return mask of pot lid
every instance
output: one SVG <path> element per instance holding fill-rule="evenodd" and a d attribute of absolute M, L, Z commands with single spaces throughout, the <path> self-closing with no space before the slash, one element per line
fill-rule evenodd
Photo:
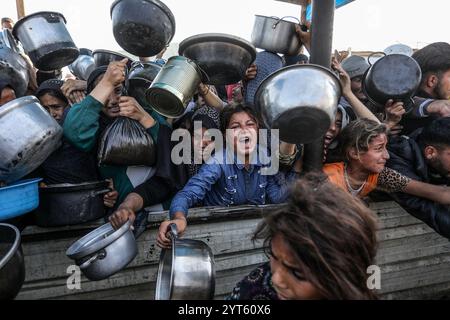
<path fill-rule="evenodd" d="M 74 260 L 79 260 L 85 257 L 95 253 L 108 246 L 118 239 L 127 232 L 130 231 L 131 226 L 131 222 L 127 221 L 124 225 L 115 231 L 110 223 L 105 224 L 91 232 L 74 243 L 67 249 L 66 254 L 68 257 Z"/>
<path fill-rule="evenodd" d="M 42 192 L 57 192 L 57 193 L 78 191 L 87 190 L 94 190 L 100 188 L 106 188 L 109 186 L 109 182 L 105 180 L 106 181 L 100 181 L 88 182 L 77 184 L 71 184 L 67 183 L 59 184 L 48 185 L 40 188 L 41 193 Z"/>
<path fill-rule="evenodd" d="M 8 237 L 6 237 L 8 232 L 10 233 L 10 237 L 12 241 L 10 248 L 6 251 L 6 254 L 0 256 L 0 269 L 2 269 L 8 262 L 19 248 L 21 241 L 21 236 L 19 231 L 14 225 L 0 223 L 0 234 L 2 235 L 2 239 Z M 0 254 L 3 254 L 3 252 L 0 252 Z"/>
<path fill-rule="evenodd" d="M 62 18 L 66 25 L 67 21 L 64 16 L 64 15 L 58 12 L 46 11 L 39 11 L 41 12 L 36 12 L 32 14 L 26 16 L 17 21 L 13 28 L 12 32 L 15 38 L 16 37 L 17 39 L 17 31 L 23 23 L 30 19 L 35 17 L 40 16 L 44 18 L 50 16 L 50 17 L 59 16 Z"/>
<path fill-rule="evenodd" d="M 179 50 L 179 54 L 182 56 L 188 47 L 197 44 L 207 42 L 223 42 L 233 44 L 241 47 L 245 49 L 250 53 L 252 57 L 252 62 L 256 57 L 256 49 L 253 44 L 246 40 L 242 38 L 232 35 L 220 33 L 204 33 L 206 34 L 201 34 L 190 37 L 184 40 L 180 43 Z"/>

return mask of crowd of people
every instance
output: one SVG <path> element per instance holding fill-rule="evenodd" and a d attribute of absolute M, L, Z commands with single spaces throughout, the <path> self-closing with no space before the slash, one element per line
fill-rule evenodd
<path fill-rule="evenodd" d="M 255 150 L 259 148 L 258 133 L 264 126 L 254 108 L 247 100 L 247 85 L 256 78 L 261 67 L 253 63 L 240 83 L 221 87 L 201 84 L 183 116 L 171 120 L 159 114 L 149 105 L 142 105 L 133 97 L 128 96 L 124 88 L 128 60 L 116 61 L 94 70 L 86 81 L 70 77 L 61 80 L 61 71 L 42 73 L 35 69 L 27 94 L 36 96 L 42 105 L 64 129 L 63 143 L 32 175 L 43 178 L 43 184 L 78 183 L 108 179 L 113 190 L 104 196 L 104 205 L 111 208 L 108 220 L 117 229 L 129 220 L 136 224 L 145 222 L 145 208 L 152 207 L 169 211 L 168 220 L 160 225 L 157 242 L 161 248 L 171 247 L 167 233 L 169 224 L 175 223 L 181 235 L 187 229 L 189 209 L 199 206 L 234 206 L 248 204 L 287 203 L 287 205 L 267 215 L 255 233 L 255 238 L 264 241 L 269 261 L 240 282 L 230 295 L 230 299 L 374 299 L 377 295 L 366 287 L 367 269 L 373 263 L 376 252 L 376 216 L 365 204 L 373 194 L 393 199 L 412 215 L 423 221 L 441 235 L 450 239 L 450 190 L 447 186 L 450 172 L 450 44 L 441 42 L 428 45 L 412 54 L 423 72 L 420 87 L 412 101 L 388 101 L 383 108 L 372 106 L 362 88 L 364 75 L 370 66 L 365 58 L 353 55 L 344 59 L 336 53 L 331 62 L 331 68 L 339 78 L 342 86 L 342 94 L 334 120 L 324 136 L 322 173 L 305 173 L 303 169 L 304 146 L 281 142 L 276 157 L 281 169 L 274 175 L 261 175 L 262 168 L 271 165 L 252 158 Z M 155 141 L 157 159 L 154 167 L 98 165 L 96 159 L 102 133 L 118 116 L 136 120 Z M 175 164 L 171 159 L 173 147 L 172 133 L 179 128 L 186 129 L 190 134 L 192 150 L 189 163 Z M 18 97 L 12 83 L 1 82 L 0 87 L 0 107 Z M 283 57 L 281 66 L 309 63 L 306 54 Z M 225 138 L 223 150 L 211 151 L 219 142 L 210 135 L 210 130 L 220 130 Z M 311 34 L 298 28 L 298 34 L 308 51 Z M 4 17 L 1 28 L 12 28 L 13 20 Z M 165 64 L 160 54 L 157 64 Z M 230 157 L 236 160 L 230 163 L 223 160 Z"/>

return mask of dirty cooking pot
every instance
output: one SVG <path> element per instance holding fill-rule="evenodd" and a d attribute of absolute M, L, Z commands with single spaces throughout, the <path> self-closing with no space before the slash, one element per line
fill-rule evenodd
<path fill-rule="evenodd" d="M 284 18 L 261 16 L 263 15 L 256 15 L 252 35 L 251 37 L 253 45 L 258 48 L 271 52 L 284 54 L 293 56 L 299 54 L 302 44 L 295 30 L 297 24 L 299 24 L 299 19 L 292 17 L 282 17 Z M 283 20 L 286 18 L 294 18 L 298 23 Z"/>
<path fill-rule="evenodd" d="M 379 107 L 384 107 L 388 100 L 401 101 L 405 102 L 405 105 L 413 105 L 408 103 L 414 95 L 420 85 L 422 74 L 419 64 L 413 58 L 403 54 L 391 54 L 383 57 L 375 62 L 365 73 L 363 83 L 363 90 L 369 101 Z M 370 64 L 370 56 L 369 61 Z"/>
<path fill-rule="evenodd" d="M 77 184 L 62 184 L 50 185 L 40 188 L 40 204 L 36 214 L 36 225 L 43 227 L 52 227 L 74 225 L 80 224 L 99 219 L 105 216 L 106 212 L 103 199 L 104 195 L 112 190 L 109 187 L 109 181 L 96 181 Z"/>
<path fill-rule="evenodd" d="M 95 62 L 93 56 L 92 51 L 88 49 L 82 48 L 80 50 L 80 54 L 78 58 L 70 65 L 68 67 L 71 73 L 81 80 L 87 81 L 91 73 L 95 68 Z"/>
<path fill-rule="evenodd" d="M 22 98 L 16 99 L 0 107 L 0 180 L 9 183 L 19 180 L 39 167 L 48 157 L 52 153 L 61 145 L 61 140 L 63 133 L 62 127 L 56 121 L 40 104 L 38 99 L 33 96 L 27 96 Z"/>
<path fill-rule="evenodd" d="M 14 89 L 17 97 L 22 97 L 26 92 L 29 80 L 28 68 L 25 59 L 18 53 L 20 52 L 9 29 L 5 29 L 0 32 L 0 81 L 10 83 Z"/>
<path fill-rule="evenodd" d="M 202 73 L 195 62 L 182 56 L 174 56 L 169 59 L 157 76 L 146 93 L 146 97 L 147 101 L 153 109 L 162 115 L 171 118 L 176 118 L 184 114 L 185 109 L 197 90 L 202 78 Z"/>
<path fill-rule="evenodd" d="M 125 268 L 136 256 L 138 252 L 137 244 L 133 233 L 131 229 L 131 222 L 129 221 L 117 230 L 114 230 L 110 223 L 108 223 L 96 229 L 77 241 L 68 248 L 66 254 L 69 258 L 73 259 L 80 268 L 83 273 L 89 280 L 96 281 L 105 279 L 115 274 Z"/>
<path fill-rule="evenodd" d="M 244 78 L 247 70 L 256 57 L 256 49 L 251 43 L 241 38 L 232 35 L 224 34 L 209 33 L 197 35 L 186 39 L 180 44 L 179 50 L 179 54 L 188 58 L 196 62 L 201 69 L 207 74 L 207 78 L 204 79 L 204 83 L 215 85 L 225 85 L 237 83 Z"/>
<path fill-rule="evenodd" d="M 260 113 L 265 125 L 269 128 L 279 129 L 280 140 L 289 143 L 305 144 L 310 143 L 318 139 L 326 133 L 335 117 L 338 103 L 342 91 L 340 81 L 329 69 L 316 65 L 310 64 L 306 65 L 295 65 L 283 68 L 272 74 L 263 81 L 256 92 L 255 98 L 256 110 Z"/>
<path fill-rule="evenodd" d="M 15 226 L 7 224 L 0 224 L 0 301 L 7 300 L 11 300 L 15 298 L 19 292 L 25 280 L 25 267 L 21 244 L 21 236 L 19 231 Z"/>
<path fill-rule="evenodd" d="M 174 36 L 176 27 L 174 16 L 170 10 L 163 2 L 156 0 L 116 0 L 111 6 L 111 15 L 113 27 L 113 34 L 118 44 L 126 51 L 134 55 L 141 57 L 148 57 L 156 55 L 162 51 L 170 42 Z"/>
<path fill-rule="evenodd" d="M 36 12 L 21 19 L 16 23 L 13 29 L 13 34 L 22 44 L 25 51 L 30 58 L 36 68 L 40 70 L 49 71 L 56 70 L 69 65 L 78 57 L 79 51 L 71 37 L 66 27 L 66 19 L 61 13 L 55 12 Z"/>
<path fill-rule="evenodd" d="M 172 245 L 171 249 L 163 249 L 161 253 L 157 278 L 155 300 L 209 300 L 214 297 L 215 289 L 215 266 L 214 257 L 210 248 L 203 242 L 198 240 L 184 239 L 179 239 L 177 229 L 175 224 L 169 225 L 169 233 L 172 239 Z"/>
<path fill-rule="evenodd" d="M 128 94 L 133 97 L 143 106 L 147 104 L 145 95 L 147 90 L 162 68 L 161 66 L 155 63 L 151 62 L 141 62 L 137 61 L 133 63 L 128 76 L 127 88 Z"/>
<path fill-rule="evenodd" d="M 96 50 L 93 52 L 93 56 L 96 68 L 103 66 L 108 66 L 110 62 L 116 61 L 120 61 L 127 57 L 128 60 L 127 65 L 128 69 L 130 69 L 133 62 L 132 58 L 123 54 L 108 50 L 102 50 Z"/>

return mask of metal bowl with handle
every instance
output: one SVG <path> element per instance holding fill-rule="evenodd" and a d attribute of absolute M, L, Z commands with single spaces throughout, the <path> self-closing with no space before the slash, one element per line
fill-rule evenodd
<path fill-rule="evenodd" d="M 137 244 L 133 233 L 131 229 L 131 222 L 129 221 L 117 230 L 114 230 L 110 223 L 108 223 L 96 229 L 77 241 L 68 248 L 66 254 L 69 258 L 73 259 L 80 268 L 84 275 L 90 280 L 97 281 L 105 279 L 124 269 L 136 256 L 138 252 Z"/>
<path fill-rule="evenodd" d="M 268 128 L 279 129 L 280 140 L 285 142 L 303 144 L 310 143 L 318 139 L 326 133 L 335 117 L 338 103 L 342 91 L 339 79 L 329 69 L 316 65 L 310 64 L 306 65 L 295 65 L 283 68 L 272 74 L 263 81 L 256 92 L 255 99 L 256 110 L 261 116 L 264 123 Z"/>
<path fill-rule="evenodd" d="M 69 65 L 79 56 L 79 51 L 66 27 L 66 19 L 61 13 L 44 11 L 34 13 L 20 19 L 15 25 L 13 29 L 13 34 L 22 44 L 24 49 L 37 69 L 47 71 L 52 71 Z"/>
<path fill-rule="evenodd" d="M 88 49 L 82 48 L 80 50 L 80 54 L 78 58 L 70 65 L 68 67 L 71 73 L 81 80 L 87 81 L 91 73 L 95 68 L 95 62 L 92 53 L 92 51 Z"/>
<path fill-rule="evenodd" d="M 175 224 L 169 225 L 169 233 L 172 239 L 172 245 L 171 249 L 163 249 L 161 253 L 157 279 L 155 300 L 209 300 L 214 297 L 215 289 L 215 264 L 213 255 L 211 249 L 203 242 L 198 240 L 184 239 L 178 238 L 178 232 Z"/>
<path fill-rule="evenodd" d="M 48 157 L 52 153 L 60 146 L 63 133 L 63 129 L 55 120 L 40 104 L 38 99 L 33 96 L 27 96 L 22 98 L 16 99 L 4 105 L 0 109 L 0 181 L 4 181 L 10 183 L 18 180 L 30 173 L 40 166 Z"/>
<path fill-rule="evenodd" d="M 226 85 L 236 83 L 243 79 L 247 70 L 256 57 L 256 49 L 251 43 L 241 38 L 232 35 L 215 33 L 207 33 L 194 36 L 184 40 L 180 45 L 179 50 L 179 54 L 195 61 L 203 71 L 207 74 L 207 78 L 203 79 L 204 83 L 215 85 Z"/>
<path fill-rule="evenodd" d="M 93 55 L 94 60 L 96 69 L 97 68 L 103 66 L 108 66 L 110 62 L 116 61 L 120 61 L 127 57 L 128 60 L 127 65 L 128 69 L 130 69 L 134 60 L 130 57 L 126 55 L 116 52 L 108 50 L 101 49 L 97 50 L 94 50 Z"/>
<path fill-rule="evenodd" d="M 300 51 L 302 44 L 296 32 L 296 25 L 300 23 L 298 19 L 294 17 L 285 17 L 281 18 L 275 17 L 269 17 L 260 15 L 256 15 L 252 35 L 251 37 L 253 45 L 258 48 L 263 49 L 270 52 L 291 55 L 297 55 Z M 285 18 L 292 18 L 296 20 L 296 22 L 286 21 Z"/>

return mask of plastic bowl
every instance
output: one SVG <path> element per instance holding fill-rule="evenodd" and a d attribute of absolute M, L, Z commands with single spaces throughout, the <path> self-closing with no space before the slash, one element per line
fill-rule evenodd
<path fill-rule="evenodd" d="M 6 187 L 0 188 L 0 221 L 11 219 L 23 215 L 32 211 L 39 206 L 39 192 L 38 183 L 43 179 L 39 178 L 37 179 L 32 179 L 20 181 Z"/>

